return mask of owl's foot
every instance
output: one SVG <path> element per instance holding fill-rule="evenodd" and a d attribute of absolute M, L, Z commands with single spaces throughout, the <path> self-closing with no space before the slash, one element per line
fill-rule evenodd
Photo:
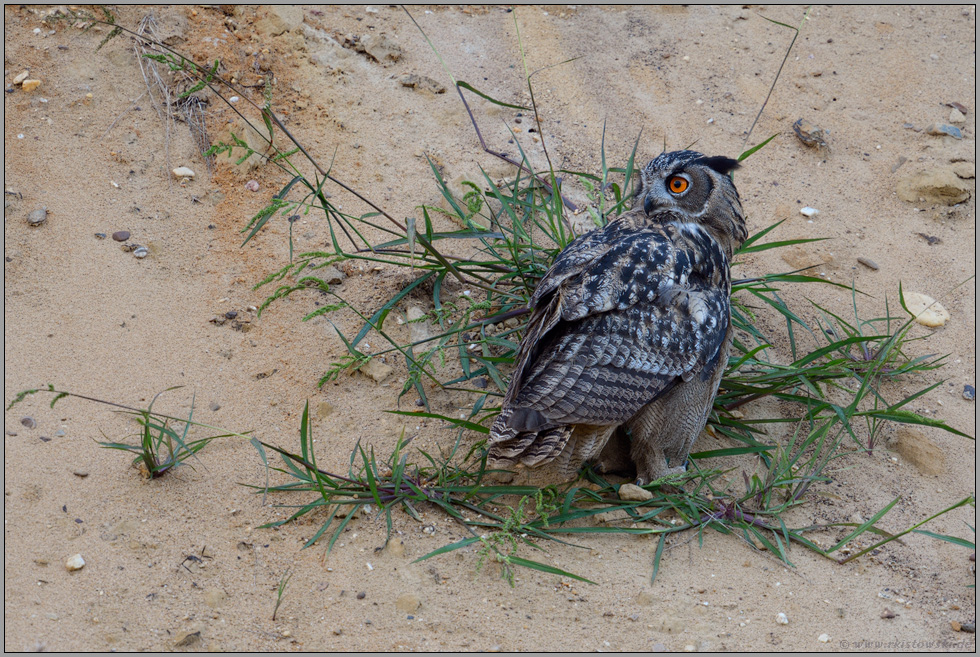
<path fill-rule="evenodd" d="M 637 478 L 635 482 L 637 486 L 644 486 L 654 481 L 664 478 L 664 477 L 687 473 L 686 461 L 684 465 L 675 467 L 666 467 L 666 462 L 662 471 L 655 473 L 645 473 Z"/>

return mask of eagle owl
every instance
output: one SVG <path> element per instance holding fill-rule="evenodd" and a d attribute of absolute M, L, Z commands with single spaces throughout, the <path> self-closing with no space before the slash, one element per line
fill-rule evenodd
<path fill-rule="evenodd" d="M 733 253 L 748 236 L 738 193 L 729 175 L 739 165 L 735 160 L 686 150 L 661 154 L 642 169 L 634 208 L 610 221 L 605 227 L 578 237 L 563 250 L 538 285 L 530 301 L 533 311 L 517 356 L 517 365 L 489 439 L 489 463 L 493 467 L 557 465 L 562 479 L 572 478 L 583 462 L 598 459 L 599 467 L 632 462 L 640 485 L 682 470 L 694 441 L 704 427 L 728 359 L 730 340 L 730 264 Z"/>

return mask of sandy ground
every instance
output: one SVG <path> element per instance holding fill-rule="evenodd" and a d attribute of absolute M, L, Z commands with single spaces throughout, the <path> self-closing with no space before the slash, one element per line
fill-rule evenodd
<path fill-rule="evenodd" d="M 355 520 L 328 557 L 324 545 L 301 551 L 317 519 L 273 530 L 256 528 L 285 514 L 240 484 L 263 484 L 264 471 L 253 447 L 230 439 L 210 445 L 195 464 L 148 483 L 119 452 L 100 449 L 95 440 L 131 436 L 133 424 L 100 405 L 35 395 L 4 415 L 4 643 L 6 650 L 549 650 L 695 650 L 975 649 L 975 636 L 953 629 L 976 618 L 969 550 L 916 534 L 845 567 L 794 547 L 791 568 L 730 535 L 679 536 L 670 542 L 657 583 L 649 584 L 655 540 L 645 537 L 589 538 L 587 550 L 550 546 L 544 560 L 599 582 L 595 587 L 525 570 L 512 588 L 490 568 L 477 575 L 475 551 L 460 551 L 417 564 L 414 558 L 460 537 L 459 530 L 430 510 L 434 535 L 403 513 L 394 515 L 399 548 L 383 550 L 385 525 L 368 517 Z M 359 374 L 318 389 L 315 382 L 345 350 L 326 321 L 300 322 L 315 300 L 299 295 L 254 317 L 266 293 L 251 286 L 288 260 L 285 222 L 279 220 L 243 249 L 239 229 L 287 179 L 269 165 L 247 172 L 220 162 L 210 178 L 185 123 L 168 131 L 150 102 L 130 40 L 118 37 L 96 53 L 102 35 L 43 21 L 38 10 L 5 6 L 4 199 L 4 400 L 40 383 L 137 406 L 169 386 L 186 386 L 161 397 L 156 409 L 185 415 L 195 394 L 195 418 L 293 448 L 303 400 L 334 409 L 315 421 L 321 466 L 343 470 L 357 440 L 386 454 L 404 428 L 424 450 L 450 445 L 454 432 L 436 423 L 419 425 L 382 412 L 397 407 L 403 366 L 381 384 Z M 912 354 L 949 354 L 945 367 L 892 388 L 894 399 L 944 379 L 910 408 L 975 435 L 975 404 L 961 394 L 976 379 L 975 199 L 955 205 L 897 197 L 900 180 L 939 168 L 969 189 L 975 158 L 975 13 L 973 7 L 819 7 L 810 16 L 751 141 L 780 134 L 736 175 L 752 232 L 786 218 L 774 238 L 828 237 L 812 249 L 763 254 L 738 266 L 736 277 L 819 263 L 822 274 L 868 293 L 858 301 L 865 317 L 896 307 L 899 286 L 938 298 L 952 317 L 941 329 L 915 327 Z M 401 9 L 221 10 L 201 7 L 155 10 L 168 42 L 202 62 L 216 58 L 246 86 L 275 73 L 274 104 L 299 139 L 340 178 L 401 218 L 438 193 L 422 152 L 438 157 L 451 180 L 501 166 L 481 151 L 457 96 L 403 87 L 396 78 L 413 73 L 451 85 L 432 51 Z M 536 98 L 555 166 L 598 172 L 603 124 L 610 159 L 621 164 L 639 133 L 642 158 L 692 144 L 705 153 L 737 155 L 793 34 L 763 18 L 798 25 L 802 7 L 521 8 L 518 17 L 530 70 L 577 58 L 535 75 Z M 902 500 L 879 526 L 899 531 L 975 491 L 975 442 L 939 431 L 889 427 L 887 450 L 852 456 L 795 520 L 838 521 L 870 516 L 898 495 Z M 454 75 L 503 100 L 527 103 L 514 17 L 503 9 L 413 9 Z M 404 277 L 403 272 L 354 270 L 339 288 L 365 310 L 375 309 Z M 542 151 L 511 111 L 473 101 L 488 142 L 507 149 L 508 124 L 539 163 Z M 811 286 L 784 290 L 787 301 L 811 321 L 815 314 L 804 295 L 846 316 L 852 312 L 850 292 Z M 368 34 L 397 44 L 401 57 L 379 61 L 338 44 Z M 967 506 L 929 525 L 929 529 L 970 538 L 975 512 Z M 829 151 L 805 147 L 792 133 L 798 117 L 828 130 Z M 296 225 L 297 249 L 323 246 L 328 228 L 312 215 Z M 213 139 L 226 133 L 234 114 L 212 101 L 206 116 Z M 94 234 L 122 231 L 150 251 L 145 260 Z M 451 414 L 468 400 L 432 390 L 434 410 Z M 292 576 L 276 621 L 272 620 L 277 584 L 288 570 Z M 119 8 L 120 23 L 134 28 L 147 10 Z M 233 310 L 251 331 L 208 321 Z M 956 125 L 963 139 L 927 133 L 933 123 Z M 12 83 L 25 70 L 42 84 L 32 92 Z M 169 174 L 178 165 L 199 173 L 183 185 Z M 352 198 L 331 190 L 346 211 L 365 211 Z M 65 560 L 83 554 L 85 568 L 69 574 Z M 27 214 L 46 207 L 45 223 L 32 228 Z M 965 122 L 951 114 L 950 102 L 965 104 Z M 337 315 L 342 330 L 356 331 L 354 318 Z M 406 594 L 418 599 L 416 610 L 395 603 Z M 821 210 L 811 221 L 798 212 L 804 205 Z M 702 436 L 701 448 L 727 445 Z"/>

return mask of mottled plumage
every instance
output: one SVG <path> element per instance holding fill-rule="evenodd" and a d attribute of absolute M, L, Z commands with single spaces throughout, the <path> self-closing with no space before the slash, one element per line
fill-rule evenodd
<path fill-rule="evenodd" d="M 642 169 L 635 208 L 569 244 L 542 279 L 531 300 L 533 311 L 501 412 L 490 430 L 490 462 L 498 468 L 517 464 L 532 467 L 555 461 L 563 478 L 571 477 L 584 461 L 595 459 L 609 442 L 599 464 L 625 460 L 626 450 L 642 484 L 679 469 L 706 420 L 728 357 L 730 329 L 730 259 L 747 234 L 738 193 L 728 175 L 737 165 L 734 160 L 681 151 L 662 154 Z M 630 438 L 629 447 L 610 439 L 620 426 Z"/>

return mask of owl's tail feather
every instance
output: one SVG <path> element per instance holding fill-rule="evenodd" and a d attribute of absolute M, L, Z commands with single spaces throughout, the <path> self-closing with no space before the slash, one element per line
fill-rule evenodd
<path fill-rule="evenodd" d="M 497 465 L 505 465 L 520 464 L 527 467 L 535 467 L 549 462 L 562 453 L 572 432 L 572 426 L 546 426 L 536 431 L 520 431 L 508 425 L 508 420 L 513 410 L 508 408 L 503 410 L 493 424 L 490 434 L 490 446 L 488 458 L 491 463 Z"/>

